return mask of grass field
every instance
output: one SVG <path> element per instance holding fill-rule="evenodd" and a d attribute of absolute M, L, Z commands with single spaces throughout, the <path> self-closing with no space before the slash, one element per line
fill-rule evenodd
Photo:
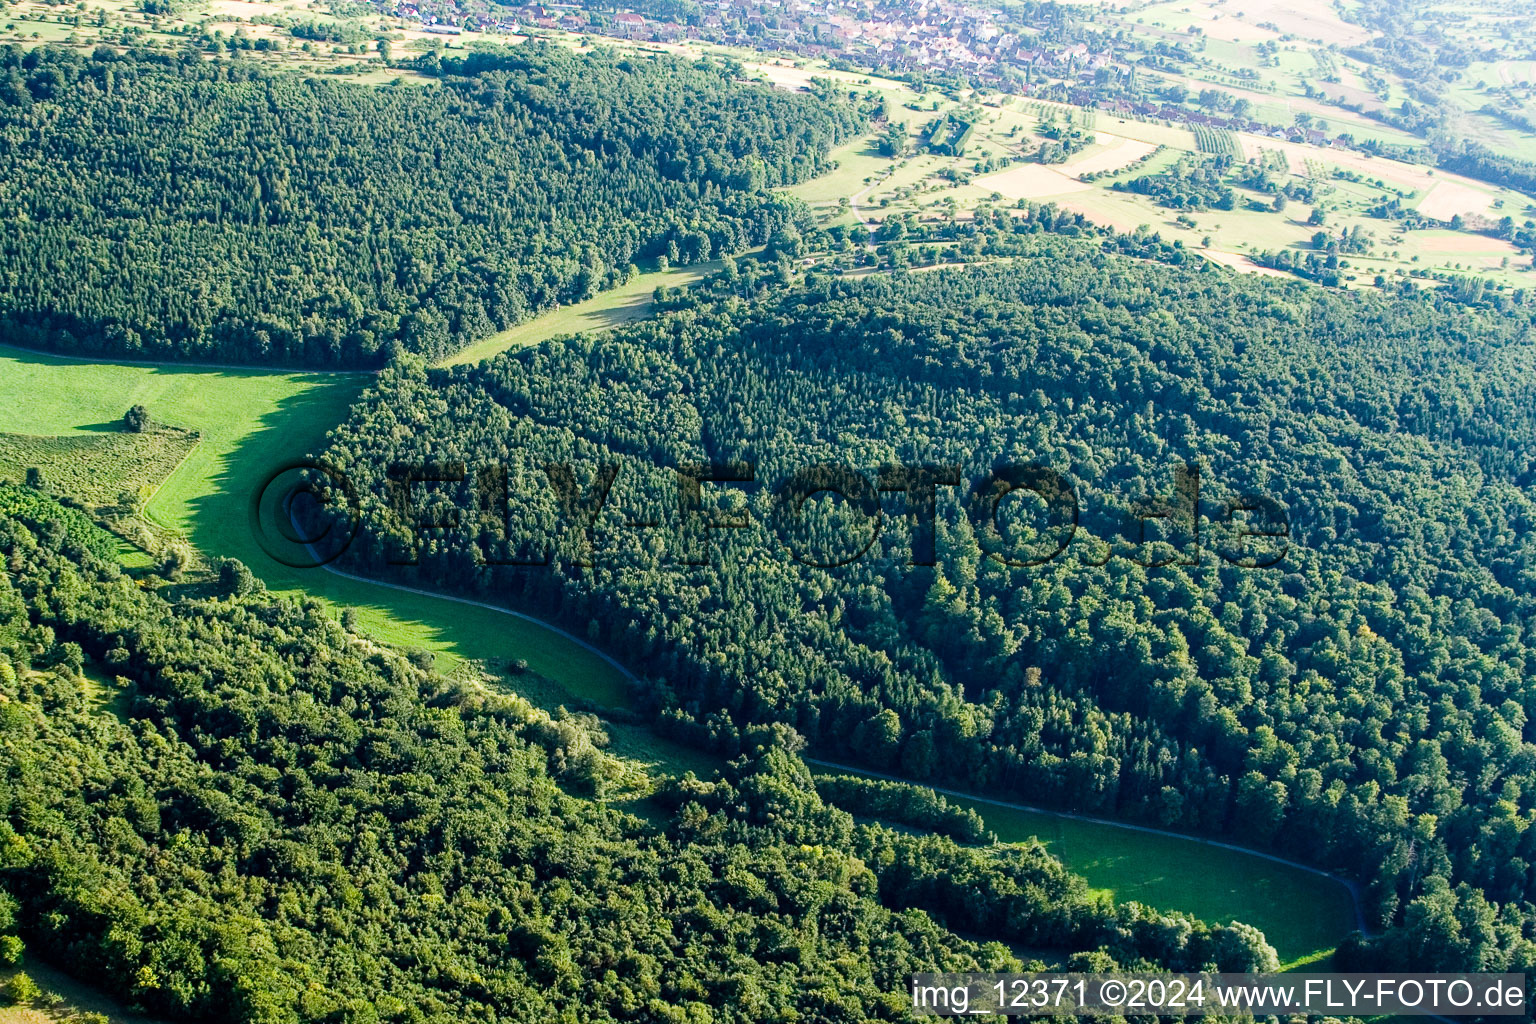
<path fill-rule="evenodd" d="M 208 557 L 238 556 L 277 593 L 320 597 L 334 609 L 354 607 L 363 631 L 383 643 L 432 650 L 445 671 L 521 658 L 537 675 L 510 683 L 545 708 L 574 695 L 616 707 L 629 703 L 622 673 L 552 630 L 498 612 L 280 564 L 267 556 L 252 533 L 247 513 L 251 491 L 269 472 L 299 454 L 317 451 L 368 381 L 365 376 L 76 362 L 0 348 L 0 476 L 19 475 L 30 465 L 42 465 L 62 487 L 107 502 L 128 484 L 158 487 L 144 512 L 159 529 L 184 537 Z M 975 808 L 1008 843 L 1037 836 L 1074 871 L 1117 899 L 1188 912 L 1208 921 L 1244 920 L 1261 928 L 1289 967 L 1318 961 L 1355 925 L 1348 892 L 1341 885 L 1305 871 L 1181 839 L 956 799 Z M 951 197 L 968 206 L 988 200 L 994 188 L 986 178 L 962 187 L 936 179 L 939 171 L 973 165 L 979 156 L 1017 154 L 1037 116 L 1022 107 L 986 110 L 987 121 L 964 158 L 912 156 L 898 162 L 879 156 L 864 138 L 842 147 L 836 172 L 789 190 L 831 216 L 874 177 L 892 172 L 859 207 L 868 216 L 928 210 Z M 1175 226 L 1172 213 L 1140 197 L 1107 191 L 1108 179 L 1078 188 L 1071 163 L 1055 169 L 1020 163 L 1005 172 L 1020 184 L 1008 198 L 1057 196 L 1099 222 L 1129 228 L 1145 223 L 1192 246 L 1208 234 L 1222 262 L 1239 266 L 1249 248 L 1301 247 L 1314 229 L 1304 225 L 1305 207 L 1293 207 L 1289 217 L 1247 210 L 1196 214 L 1194 228 Z M 441 363 L 463 365 L 560 334 L 608 328 L 649 314 L 653 289 L 696 282 L 717 264 L 642 274 L 623 287 L 487 338 Z M 1351 257 L 1371 273 L 1414 265 L 1473 268 L 1515 282 L 1500 262 L 1509 253 L 1480 236 L 1439 230 L 1413 233 L 1376 257 Z M 612 727 L 613 751 L 656 772 L 711 771 L 717 763 L 638 728 Z M 1174 151 L 1134 173 L 1153 173 L 1196 145 L 1190 131 L 1155 123 L 1119 120 L 1100 114 L 1098 128 L 1120 137 Z M 125 408 L 143 403 L 157 419 L 189 432 L 156 446 L 113 431 Z M 52 10 L 29 0 L 13 38 L 62 39 L 74 29 L 49 20 Z M 36 980 L 80 1006 L 113 1012 L 66 978 L 39 967 Z M 204 10 L 210 23 L 232 24 L 272 6 L 219 0 Z M 758 60 L 750 66 L 781 84 L 794 85 L 816 70 Z M 1360 222 L 1357 208 L 1373 196 L 1334 200 L 1340 210 L 1330 226 Z M 1312 101 L 1294 105 L 1365 132 L 1364 122 Z M 0 1009 L 0 1024 L 29 1024 L 49 1018 L 36 1009 Z M 1241 63 L 1249 49 L 1237 40 L 1212 49 L 1211 57 Z M 284 59 L 322 63 L 359 59 L 327 51 L 312 58 L 289 54 Z M 902 110 L 913 135 L 934 112 Z M 1277 95 L 1260 104 L 1278 114 L 1292 109 L 1293 99 Z M 1309 58 L 1288 52 L 1287 74 L 1302 75 Z M 1450 212 L 1453 189 L 1442 188 L 1430 203 Z M 124 4 L 111 7 L 130 22 L 150 24 Z M 928 101 L 881 81 L 899 100 Z M 397 75 L 380 68 L 365 81 L 381 82 Z M 97 679 L 104 708 L 111 703 L 105 681 Z M 1093 168 L 1097 149 L 1074 161 Z M 1372 161 L 1372 170 L 1392 169 L 1391 161 Z M 280 9 L 296 13 L 308 6 L 289 3 Z"/>
<path fill-rule="evenodd" d="M 1160 909 L 1186 911 L 1204 920 L 1223 924 L 1234 917 L 1261 929 L 1279 954 L 1282 964 L 1293 968 L 1326 956 L 1356 925 L 1349 891 L 1341 884 L 1301 870 L 1232 851 L 1196 846 L 1184 838 L 1143 833 L 1100 824 L 1016 810 L 950 797 L 951 802 L 973 807 L 1002 840 L 1010 842 L 1037 836 L 1058 858 L 1092 885 L 1112 893 L 1117 900 L 1135 900 Z"/>
<path fill-rule="evenodd" d="M 384 643 L 433 650 L 445 671 L 464 661 L 526 660 L 534 673 L 557 681 L 570 693 L 603 703 L 622 705 L 627 697 L 623 677 L 609 664 L 544 627 L 501 614 L 349 580 L 324 571 L 287 568 L 265 554 L 250 525 L 249 508 L 252 493 L 274 471 L 299 455 L 321 451 L 327 431 L 342 420 L 367 376 L 221 370 L 150 365 L 84 363 L 0 348 L 0 432 L 30 432 L 89 438 L 118 419 L 130 404 L 144 404 L 156 420 L 199 432 L 200 442 L 151 499 L 145 513 L 157 526 L 182 536 L 207 557 L 239 557 L 276 593 L 316 595 L 336 607 L 356 607 L 361 629 Z M 560 693 L 528 693 L 542 705 L 559 701 Z"/>
<path fill-rule="evenodd" d="M 127 1010 L 95 989 L 50 966 L 29 958 L 19 969 L 29 975 L 45 995 L 56 997 L 58 1002 L 40 1000 L 29 1006 L 12 1005 L 0 1007 L 0 1024 L 66 1024 L 80 1014 L 89 1013 L 102 1014 L 112 1024 L 159 1024 L 156 1020 Z M 8 968 L 0 972 L 0 985 L 7 983 L 19 971 Z"/>
<path fill-rule="evenodd" d="M 1115 230 L 1132 231 L 1144 226 L 1237 271 L 1264 272 L 1252 259 L 1263 251 L 1311 250 L 1318 227 L 1308 223 L 1311 205 L 1297 201 L 1281 212 L 1270 209 L 1273 196 L 1240 189 L 1235 210 L 1178 211 L 1163 207 L 1148 196 L 1110 188 L 1115 182 L 1166 171 L 1176 160 L 1199 153 L 1196 138 L 1188 128 L 1099 113 L 1093 126 L 1096 141 L 1061 164 L 1043 165 L 1028 159 L 1039 141 L 1042 117 L 1081 124 L 1082 112 L 1068 105 L 1020 99 L 975 103 L 970 96 L 955 100 L 898 88 L 893 94 L 892 119 L 907 122 L 910 152 L 896 159 L 879 156 L 869 138 L 852 141 L 836 153 L 842 163 L 833 173 L 788 190 L 813 205 L 824 225 L 854 223 L 846 202 L 854 199 L 859 218 L 869 222 L 910 214 L 923 219 L 965 214 L 982 203 L 1051 202 Z M 1532 262 L 1507 241 L 1473 230 L 1479 217 L 1485 225 L 1508 213 L 1522 216 L 1529 200 L 1515 192 L 1401 161 L 1247 134 L 1236 134 L 1246 160 L 1277 153 L 1285 157 L 1293 181 L 1309 184 L 1326 212 L 1328 233 L 1357 228 L 1369 235 L 1367 250 L 1345 257 L 1346 279 L 1358 287 L 1373 285 L 1375 277 L 1475 274 L 1507 288 L 1530 287 Z M 969 106 L 977 116 L 975 135 L 963 156 L 935 155 L 919 146 L 919 132 L 927 121 Z M 1441 222 L 1458 213 L 1468 219 L 1467 231 L 1404 231 L 1398 221 L 1370 216 L 1372 206 L 1396 198 Z M 1088 170 L 1101 173 L 1091 183 L 1079 180 Z M 1147 163 L 1130 165 L 1142 155 L 1152 156 Z"/>
<path fill-rule="evenodd" d="M 836 205 L 839 199 L 850 197 L 860 191 L 872 176 L 886 173 L 893 165 L 892 158 L 880 155 L 871 139 L 859 138 L 833 151 L 832 157 L 838 161 L 838 167 L 829 173 L 785 189 L 813 206 Z"/>
<path fill-rule="evenodd" d="M 721 262 L 717 261 L 638 274 L 627 284 L 601 293 L 586 301 L 558 308 L 526 322 L 489 336 L 441 360 L 437 365 L 448 366 L 479 362 L 505 351 L 537 343 L 554 336 L 606 329 L 646 316 L 651 310 L 653 294 L 658 287 L 687 287 L 720 268 Z"/>
<path fill-rule="evenodd" d="M 1186 911 L 1207 922 L 1224 923 L 1237 919 L 1261 929 L 1288 969 L 1324 960 L 1356 924 L 1350 893 L 1340 882 L 1252 855 L 1210 847 L 1182 837 L 1141 832 L 1112 825 L 1014 809 L 946 794 L 948 802 L 975 810 L 1004 843 L 1038 838 L 1070 869 L 1119 901 L 1137 901 L 1157 909 Z M 846 770 L 817 768 L 816 774 L 843 774 Z"/>
<path fill-rule="evenodd" d="M 292 569 L 267 556 L 251 527 L 249 511 L 253 491 L 275 470 L 301 455 L 323 450 L 326 432 L 341 421 L 366 383 L 369 375 L 242 371 L 141 364 L 87 363 L 0 347 L 0 433 L 26 430 L 74 438 L 97 438 L 133 403 L 144 404 L 156 420 L 199 432 L 199 444 L 157 491 L 145 510 L 158 526 L 183 537 L 208 558 L 235 557 L 246 563 L 276 594 L 320 598 L 337 614 L 345 607 L 357 609 L 359 630 L 383 644 L 433 651 L 441 671 L 479 677 L 479 666 L 500 666 L 513 659 L 526 661 L 531 672 L 515 677 L 490 675 L 491 683 L 516 690 L 546 710 L 578 698 L 618 709 L 630 705 L 626 676 L 610 663 L 545 626 L 496 611 L 338 576 L 323 569 Z M 643 728 L 612 723 L 610 752 L 651 774 L 695 771 L 707 776 L 718 764 Z M 542 323 L 564 323 L 558 310 Z M 622 304 L 623 296 L 610 292 L 610 301 Z"/>

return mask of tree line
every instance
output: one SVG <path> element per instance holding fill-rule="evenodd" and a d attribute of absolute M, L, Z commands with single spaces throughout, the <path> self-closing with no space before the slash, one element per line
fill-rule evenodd
<path fill-rule="evenodd" d="M 557 305 L 577 301 L 629 278 L 644 260 L 696 263 L 762 243 L 777 229 L 804 216 L 803 209 L 769 190 L 828 170 L 830 149 L 867 121 L 863 100 L 836 102 L 733 82 L 718 67 L 612 53 L 578 56 L 561 47 L 533 45 L 451 59 L 423 56 L 416 68 L 431 84 L 376 88 L 272 71 L 245 60 L 210 61 L 100 48 L 90 57 L 65 48 L 0 48 L 0 222 L 0 327 L 17 343 L 71 352 L 336 367 L 377 365 L 395 348 L 435 357 Z"/>

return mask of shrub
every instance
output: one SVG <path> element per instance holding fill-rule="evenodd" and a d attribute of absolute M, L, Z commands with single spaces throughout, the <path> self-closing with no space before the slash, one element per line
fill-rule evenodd
<path fill-rule="evenodd" d="M 12 1003 L 19 1005 L 26 1005 L 38 999 L 42 994 L 40 987 L 24 972 L 17 972 L 5 986 L 5 993 Z"/>

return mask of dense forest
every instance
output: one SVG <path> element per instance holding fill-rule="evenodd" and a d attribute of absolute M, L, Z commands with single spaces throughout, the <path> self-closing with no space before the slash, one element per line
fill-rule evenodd
<path fill-rule="evenodd" d="M 90 58 L 71 50 L 0 48 L 0 330 L 11 342 L 72 352 L 326 366 L 373 366 L 395 347 L 435 357 L 555 305 L 587 297 L 634 274 L 636 261 L 697 262 L 750 247 L 800 216 L 792 202 L 768 191 L 828 170 L 828 150 L 866 121 L 851 98 L 799 95 L 733 82 L 723 66 L 531 46 L 418 62 L 430 83 L 376 88 L 263 70 L 253 62 L 188 60 L 102 48 Z"/>
<path fill-rule="evenodd" d="M 1232 835 L 1360 878 L 1376 938 L 1345 951 L 1355 961 L 1454 969 L 1529 964 L 1536 899 L 1536 749 L 1531 742 L 1536 616 L 1536 361 L 1528 309 L 1472 310 L 1439 296 L 1347 294 L 1105 254 L 1097 241 L 1038 234 L 1014 242 L 1033 254 L 988 266 L 851 279 L 815 275 L 791 288 L 785 266 L 733 260 L 711 288 L 668 300 L 665 315 L 600 336 L 566 338 L 475 366 L 431 373 L 409 358 L 386 370 L 328 452 L 362 495 L 363 534 L 346 555 L 353 568 L 496 599 L 560 619 L 626 659 L 648 680 L 635 697 L 669 731 L 732 756 L 763 722 L 787 725 L 828 756 L 930 780 L 1187 830 Z M 1052 471 L 1070 484 L 1076 524 L 1051 494 L 1026 492 L 977 519 L 973 485 L 1008 464 Z M 803 469 L 824 465 L 847 499 L 809 498 L 786 528 L 781 497 Z M 930 531 L 920 479 L 879 470 L 894 464 L 937 467 Z M 712 464 L 715 478 L 745 477 L 753 481 L 682 486 Z"/>
<path fill-rule="evenodd" d="M 456 1024 L 503 1021 L 848 1022 L 910 1018 L 903 977 L 913 971 L 1019 968 L 1001 938 L 1072 952 L 1074 966 L 1274 968 L 1275 954 L 1252 927 L 1214 926 L 1107 901 L 1035 844 L 984 847 L 862 823 L 822 799 L 783 726 L 749 729 L 741 755 L 716 778 L 667 781 L 645 820 L 600 800 L 571 796 L 611 770 L 601 729 L 588 716 L 541 713 L 518 697 L 443 678 L 345 629 L 317 601 L 276 600 L 247 582 L 220 595 L 170 601 L 99 557 L 63 523 L 63 510 L 41 497 L 0 521 L 0 928 L 12 953 L 16 942 L 155 1015 L 210 1024 Z M 944 809 L 931 799 L 907 802 L 911 813 Z M 900 787 L 876 786 L 894 811 Z"/>

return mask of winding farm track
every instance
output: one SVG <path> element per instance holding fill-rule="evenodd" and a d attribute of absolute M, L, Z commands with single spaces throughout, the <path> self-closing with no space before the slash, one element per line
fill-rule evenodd
<path fill-rule="evenodd" d="M 1019 811 L 1178 839 L 1257 858 L 1314 875 L 1342 885 L 1349 894 L 1357 929 L 1367 935 L 1372 934 L 1365 917 L 1361 887 L 1354 881 L 1307 864 L 1233 843 L 1095 816 L 1028 805 L 936 786 L 927 786 L 936 793 Z M 376 579 L 347 572 L 326 564 L 321 566 L 329 573 L 357 582 L 415 595 L 480 608 L 514 617 L 545 628 L 602 659 L 630 682 L 639 678 L 629 668 L 590 642 L 543 619 L 496 604 Z M 838 771 L 846 771 L 895 782 L 923 785 L 901 777 L 807 756 L 802 757 L 809 764 Z"/>
<path fill-rule="evenodd" d="M 1178 839 L 1257 858 L 1324 878 L 1343 886 L 1349 894 L 1357 929 L 1367 935 L 1371 934 L 1364 915 L 1362 892 L 1357 882 L 1304 863 L 1237 844 L 1106 818 L 1018 803 L 942 787 L 926 785 L 896 776 L 802 755 L 807 764 L 839 771 L 844 771 L 895 782 L 924 786 L 937 793 L 1014 810 Z M 586 640 L 543 619 L 494 604 L 379 580 L 350 573 L 325 565 L 325 571 L 353 581 L 420 596 L 472 606 L 511 616 L 543 627 L 603 659 L 631 682 L 639 678 L 619 661 Z"/>

